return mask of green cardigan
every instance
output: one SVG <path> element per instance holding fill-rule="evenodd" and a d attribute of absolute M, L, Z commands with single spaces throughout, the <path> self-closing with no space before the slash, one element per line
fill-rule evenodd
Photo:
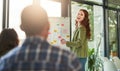
<path fill-rule="evenodd" d="M 71 49 L 78 57 L 82 58 L 86 58 L 88 55 L 88 44 L 86 34 L 86 28 L 83 26 L 81 26 L 77 28 L 74 33 L 72 41 L 67 41 L 66 45 L 71 48 Z"/>

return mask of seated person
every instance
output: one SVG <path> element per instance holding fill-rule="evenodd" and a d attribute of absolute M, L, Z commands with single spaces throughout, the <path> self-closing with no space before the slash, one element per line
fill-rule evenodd
<path fill-rule="evenodd" d="M 16 46 L 18 46 L 19 42 L 18 36 L 15 30 L 11 28 L 5 29 L 2 30 L 1 34 L 0 34 L 0 55 L 1 57 L 0 57 L 0 70 L 3 66 L 4 65 L 4 59 L 5 59 L 11 56 L 12 54 L 15 54 L 15 53 L 19 48 L 16 48 Z M 15 49 L 14 48 L 15 48 Z M 14 49 L 14 50 L 13 49 Z M 9 51 L 10 51 L 10 52 Z"/>
<path fill-rule="evenodd" d="M 19 42 L 18 36 L 15 30 L 13 29 L 9 29 L 11 28 L 7 29 L 3 29 L 0 35 L 0 57 L 5 54 L 10 50 L 17 46 L 18 46 Z"/>

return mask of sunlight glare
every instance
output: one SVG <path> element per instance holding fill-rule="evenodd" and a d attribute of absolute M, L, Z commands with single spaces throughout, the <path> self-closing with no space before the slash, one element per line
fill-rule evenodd
<path fill-rule="evenodd" d="M 40 2 L 42 7 L 47 11 L 49 17 L 61 17 L 61 3 L 47 0 L 41 0 Z"/>

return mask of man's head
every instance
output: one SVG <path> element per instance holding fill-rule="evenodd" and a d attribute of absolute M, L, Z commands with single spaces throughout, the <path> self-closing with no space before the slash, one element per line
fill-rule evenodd
<path fill-rule="evenodd" d="M 37 5 L 30 5 L 32 6 L 27 6 L 27 7 L 23 9 L 21 16 L 21 29 L 25 32 L 27 37 L 30 36 L 41 36 L 45 38 L 46 39 L 48 35 L 49 27 L 49 25 L 48 16 L 46 12 L 41 6 Z"/>

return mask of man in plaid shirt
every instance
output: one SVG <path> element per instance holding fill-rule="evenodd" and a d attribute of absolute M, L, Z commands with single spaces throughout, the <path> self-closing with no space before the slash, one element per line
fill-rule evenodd
<path fill-rule="evenodd" d="M 47 42 L 47 39 L 50 25 L 49 24 L 48 17 L 46 11 L 44 9 L 37 5 L 29 5 L 31 6 L 27 6 L 22 12 L 21 19 L 21 29 L 25 32 L 26 36 L 26 38 L 24 42 L 20 48 L 20 49 L 16 51 L 16 54 L 14 53 L 8 57 L 3 59 L 4 63 L 0 66 L 4 66 L 0 69 L 0 71 L 81 71 L 81 66 L 79 60 L 74 54 L 70 52 L 51 45 Z"/>

